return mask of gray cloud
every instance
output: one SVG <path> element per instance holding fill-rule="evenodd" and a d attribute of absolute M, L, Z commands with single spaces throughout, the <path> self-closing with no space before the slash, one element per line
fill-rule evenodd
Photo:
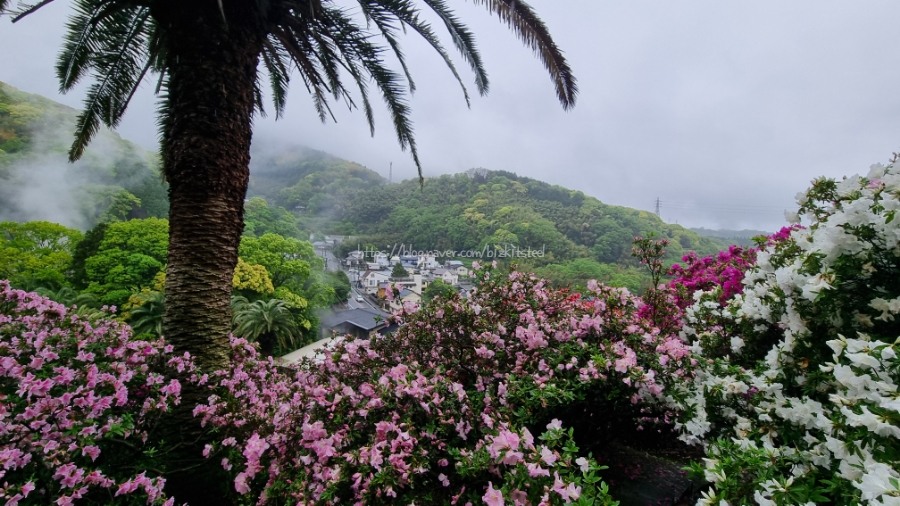
<path fill-rule="evenodd" d="M 585 0 L 531 0 L 572 62 L 582 92 L 575 110 L 564 113 L 555 100 L 550 80 L 530 51 L 481 7 L 459 2 L 458 11 L 477 35 L 493 85 L 488 98 L 474 97 L 471 110 L 465 108 L 458 86 L 433 52 L 423 42 L 408 36 L 406 50 L 419 90 L 411 100 L 419 146 L 427 177 L 479 167 L 508 170 L 581 190 L 608 203 L 652 210 L 655 198 L 662 199 L 662 218 L 690 226 L 773 229 L 783 223 L 780 211 L 793 207 L 793 196 L 818 175 L 837 177 L 867 170 L 870 163 L 883 162 L 900 147 L 900 97 L 895 90 L 900 72 L 900 49 L 895 42 L 893 23 L 900 13 L 900 4 L 888 0 L 855 2 L 809 0 L 745 2 L 640 0 L 635 2 Z M 386 113 L 377 110 L 376 137 L 370 138 L 362 115 L 335 108 L 338 124 L 320 125 L 300 82 L 292 90 L 285 120 L 257 119 L 255 136 L 269 145 L 301 143 L 366 165 L 386 176 L 391 161 L 395 178 L 416 176 L 410 157 L 399 150 Z M 0 79 L 20 88 L 56 98 L 52 67 L 68 5 L 54 5 L 14 26 L 0 24 Z M 148 82 L 119 129 L 122 136 L 155 149 L 154 99 Z M 76 91 L 61 100 L 77 107 L 81 96 Z M 464 80 L 472 81 L 459 61 Z"/>

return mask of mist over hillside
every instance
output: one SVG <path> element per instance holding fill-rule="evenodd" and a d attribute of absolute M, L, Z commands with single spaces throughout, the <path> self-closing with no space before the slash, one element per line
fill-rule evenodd
<path fill-rule="evenodd" d="M 474 251 L 514 249 L 540 251 L 542 255 L 522 260 L 530 268 L 547 270 L 548 277 L 578 280 L 603 272 L 628 273 L 630 286 L 637 286 L 637 262 L 630 256 L 633 237 L 652 235 L 670 240 L 667 259 L 673 263 L 690 250 L 705 256 L 756 235 L 759 231 L 695 231 L 664 222 L 654 213 L 606 204 L 579 191 L 508 172 L 479 169 L 427 179 L 423 185 L 416 179 L 390 184 L 384 177 L 362 165 L 307 147 L 272 144 L 260 139 L 252 146 L 246 234 L 255 235 L 275 230 L 301 239 L 311 232 L 350 235 L 365 243 L 419 250 Z M 0 83 L 0 217 L 0 221 L 48 220 L 84 230 L 104 220 L 166 215 L 167 205 L 165 186 L 159 177 L 157 157 L 107 130 L 100 132 L 81 160 L 71 165 L 66 159 L 77 114 L 73 109 Z"/>
<path fill-rule="evenodd" d="M 166 216 L 168 208 L 165 186 L 158 174 L 158 157 L 107 129 L 101 129 L 81 159 L 69 164 L 67 154 L 72 141 L 78 111 L 37 95 L 30 94 L 0 82 L 0 221 L 24 221 L 45 220 L 84 230 L 115 213 L 118 218 L 156 216 Z"/>

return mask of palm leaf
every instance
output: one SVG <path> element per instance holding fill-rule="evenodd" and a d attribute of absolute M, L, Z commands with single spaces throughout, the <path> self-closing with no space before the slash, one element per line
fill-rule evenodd
<path fill-rule="evenodd" d="M 384 9 L 394 15 L 399 20 L 410 27 L 431 45 L 434 50 L 439 54 L 461 87 L 467 106 L 471 106 L 468 92 L 451 59 L 428 23 L 421 20 L 418 15 L 418 10 L 414 8 L 409 0 L 382 0 L 376 3 L 382 4 Z M 479 85 L 480 92 L 483 88 Z M 412 85 L 410 91 L 414 91 Z"/>
<path fill-rule="evenodd" d="M 262 54 L 264 63 L 268 73 L 273 96 L 273 100 L 277 119 L 281 117 L 285 108 L 287 92 L 290 80 L 289 57 L 284 49 L 277 42 L 270 39 L 266 39 L 264 49 Z"/>
<path fill-rule="evenodd" d="M 387 15 L 392 13 L 385 5 L 393 2 L 382 0 L 360 0 L 359 3 L 362 13 L 366 19 L 374 23 L 384 37 L 400 64 L 406 77 L 408 84 L 410 93 L 414 93 L 416 88 L 410 72 L 408 68 L 404 54 L 396 38 L 395 28 L 392 21 L 398 17 Z"/>
<path fill-rule="evenodd" d="M 399 76 L 384 65 L 382 57 L 383 49 L 370 43 L 367 36 L 345 17 L 333 9 L 326 9 L 322 16 L 327 16 L 333 27 L 332 33 L 342 34 L 334 40 L 347 60 L 355 61 L 375 81 L 390 112 L 401 149 L 409 149 L 418 170 L 420 181 L 423 181 L 422 168 L 415 142 L 409 108 L 404 96 L 404 89 L 399 80 Z"/>
<path fill-rule="evenodd" d="M 36 4 L 23 4 L 21 10 L 12 12 L 13 16 L 13 21 L 14 23 L 44 7 L 55 0 L 44 0 Z M 7 9 L 8 0 L 0 0 L 0 13 Z"/>
<path fill-rule="evenodd" d="M 476 77 L 475 82 L 480 94 L 485 95 L 489 89 L 489 81 L 479 53 L 475 44 L 474 37 L 465 25 L 460 22 L 443 0 L 424 0 L 427 5 L 440 17 L 449 33 L 457 49 L 471 68 Z"/>
<path fill-rule="evenodd" d="M 93 68 L 98 80 L 89 88 L 85 101 L 85 110 L 79 115 L 76 127 L 75 140 L 69 152 L 69 160 L 74 161 L 80 158 L 85 148 L 96 133 L 101 122 L 111 128 L 117 126 L 131 98 L 154 60 L 148 52 L 148 41 L 152 33 L 152 23 L 148 22 L 150 17 L 150 9 L 145 7 L 120 10 L 101 21 L 90 37 L 97 37 L 98 50 L 91 53 L 87 65 Z"/>
<path fill-rule="evenodd" d="M 576 99 L 577 89 L 575 78 L 566 60 L 552 38 L 545 24 L 539 18 L 530 6 L 522 0 L 473 0 L 477 3 L 486 5 L 488 9 L 497 14 L 503 22 L 507 23 L 524 43 L 535 51 L 550 74 L 556 89 L 557 97 L 565 110 L 573 107 Z"/>

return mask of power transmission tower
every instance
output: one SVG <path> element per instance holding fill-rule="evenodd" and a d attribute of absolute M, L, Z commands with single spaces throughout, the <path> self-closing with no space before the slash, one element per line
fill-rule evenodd
<path fill-rule="evenodd" d="M 389 171 L 389 184 L 393 183 L 392 182 L 392 162 L 390 162 Z"/>
<path fill-rule="evenodd" d="M 660 200 L 657 196 L 657 198 L 655 202 L 655 212 L 658 217 L 660 216 Z"/>

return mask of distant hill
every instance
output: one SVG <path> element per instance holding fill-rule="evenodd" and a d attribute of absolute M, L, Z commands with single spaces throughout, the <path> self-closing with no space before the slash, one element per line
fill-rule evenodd
<path fill-rule="evenodd" d="M 427 180 L 421 189 L 418 180 L 408 180 L 398 184 L 382 185 L 358 192 L 343 214 L 334 217 L 333 232 L 366 236 L 375 244 L 401 244 L 412 249 L 475 250 L 513 245 L 521 249 L 541 250 L 545 252 L 544 262 L 589 258 L 604 263 L 631 263 L 631 243 L 634 236 L 651 234 L 671 240 L 668 258 L 676 261 L 688 251 L 710 254 L 727 247 L 729 241 L 704 237 L 680 226 L 665 223 L 652 213 L 603 203 L 583 193 L 508 172 L 474 169 L 465 173 L 446 175 Z"/>
<path fill-rule="evenodd" d="M 158 174 L 158 161 L 155 155 L 105 129 L 100 130 L 80 161 L 70 165 L 67 160 L 67 152 L 72 142 L 78 111 L 43 97 L 21 91 L 0 81 L 0 221 L 49 220 L 85 230 L 111 213 L 127 217 L 166 216 L 168 208 L 166 188 Z"/>
<path fill-rule="evenodd" d="M 753 245 L 752 237 L 772 235 L 775 231 L 766 231 L 746 229 L 739 230 L 723 229 L 708 229 L 700 227 L 701 228 L 690 228 L 700 236 L 724 239 L 743 246 L 749 246 Z"/>
<path fill-rule="evenodd" d="M 690 250 L 702 255 L 712 254 L 737 241 L 731 238 L 754 235 L 757 231 L 708 231 L 698 231 L 663 222 L 653 213 L 603 203 L 584 193 L 508 172 L 480 169 L 428 179 L 422 187 L 416 179 L 390 185 L 377 173 L 361 165 L 311 148 L 253 145 L 248 199 L 259 196 L 248 205 L 248 232 L 255 234 L 270 230 L 289 230 L 297 236 L 315 232 L 355 236 L 359 241 L 377 247 L 466 252 L 505 251 L 541 252 L 541 257 L 516 258 L 527 267 L 562 283 L 579 283 L 593 276 L 636 289 L 647 282 L 641 266 L 630 256 L 633 237 L 651 234 L 671 241 L 666 259 L 674 263 Z M 164 216 L 167 209 L 165 187 L 157 173 L 157 157 L 107 130 L 101 131 L 80 162 L 68 165 L 66 158 L 77 111 L 40 96 L 28 94 L 0 82 L 0 220 L 24 221 L 42 219 L 86 229 L 113 211 L 128 216 Z"/>

